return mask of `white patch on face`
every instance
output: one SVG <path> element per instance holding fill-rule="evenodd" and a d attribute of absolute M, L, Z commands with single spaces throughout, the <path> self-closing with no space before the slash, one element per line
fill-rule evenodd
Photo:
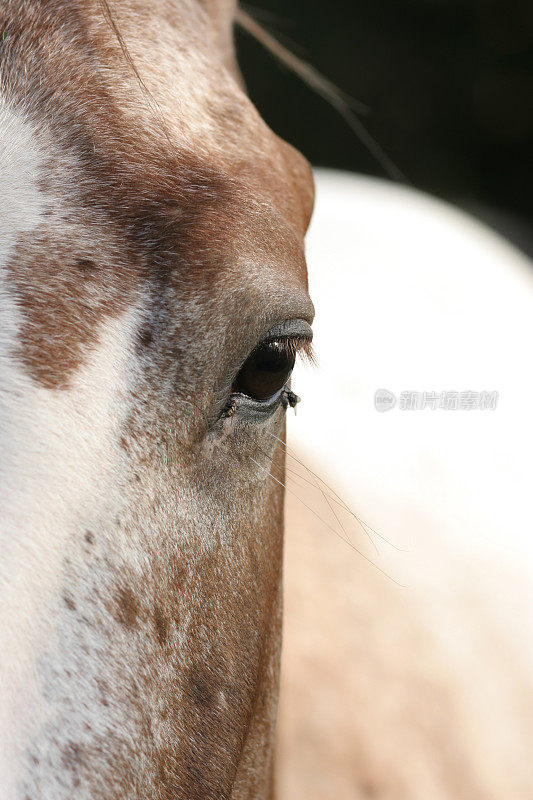
<path fill-rule="evenodd" d="M 127 380 L 130 349 L 138 313 L 133 309 L 117 319 L 108 320 L 100 332 L 99 342 L 76 375 L 69 390 L 52 391 L 37 384 L 16 360 L 17 336 L 24 322 L 4 270 L 20 234 L 29 232 L 39 224 L 46 202 L 37 185 L 42 158 L 30 127 L 2 102 L 0 106 L 0 194 L 4 200 L 0 214 L 0 355 L 0 797 L 4 800 L 17 800 L 25 753 L 29 742 L 47 719 L 47 708 L 36 672 L 36 662 L 44 647 L 49 648 L 54 636 L 54 614 L 60 592 L 62 562 L 67 542 L 93 508 L 120 456 L 117 443 L 126 403 L 122 399 Z"/>
<path fill-rule="evenodd" d="M 90 361 L 77 375 L 69 391 L 52 391 L 38 386 L 14 364 L 2 364 L 0 399 L 1 460 L 0 465 L 0 651 L 2 655 L 0 666 L 0 760 L 0 796 L 5 800 L 17 797 L 13 781 L 17 778 L 14 770 L 34 732 L 44 723 L 46 716 L 35 669 L 39 655 L 54 635 L 55 609 L 60 596 L 64 552 L 69 539 L 80 529 L 104 489 L 118 457 L 118 439 L 121 419 L 120 394 L 125 381 L 132 317 L 112 320 L 101 333 L 100 346 L 93 351 Z"/>
<path fill-rule="evenodd" d="M 10 575 L 11 562 L 8 551 L 11 538 L 15 536 L 15 531 L 8 529 L 8 502 L 13 478 L 10 474 L 13 459 L 8 456 L 15 446 L 15 440 L 10 441 L 9 418 L 17 418 L 17 408 L 22 387 L 16 376 L 17 370 L 12 361 L 12 351 L 16 342 L 18 313 L 15 303 L 5 288 L 3 271 L 20 234 L 34 229 L 39 223 L 45 205 L 44 198 L 37 188 L 41 157 L 34 144 L 32 128 L 0 98 L 0 194 L 3 198 L 0 216 L 0 597 L 0 793 L 9 800 L 15 796 L 14 756 L 17 747 L 15 721 L 20 712 L 18 705 L 21 690 L 30 681 L 19 660 L 20 648 L 16 647 L 12 634 L 18 614 L 7 596 L 8 586 L 13 586 L 16 575 Z M 19 592 L 19 605 L 24 602 L 24 586 Z M 20 639 L 28 633 L 20 630 Z"/>
<path fill-rule="evenodd" d="M 43 161 L 43 157 L 35 143 L 35 136 L 31 126 L 0 97 L 0 195 L 2 199 L 2 205 L 0 209 L 0 270 L 4 267 L 7 258 L 20 233 L 32 230 L 38 225 L 45 207 L 45 199 L 37 187 Z"/>

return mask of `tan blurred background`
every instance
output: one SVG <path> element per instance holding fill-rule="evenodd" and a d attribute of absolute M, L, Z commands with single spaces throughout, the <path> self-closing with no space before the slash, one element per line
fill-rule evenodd
<path fill-rule="evenodd" d="M 279 736 L 280 797 L 312 800 L 380 798 L 394 800 L 530 800 L 533 796 L 533 512 L 531 504 L 533 433 L 530 407 L 533 379 L 528 363 L 533 331 L 533 272 L 529 260 L 494 233 L 460 211 L 416 191 L 346 173 L 318 172 L 317 207 L 308 242 L 311 293 L 316 305 L 315 339 L 318 367 L 296 369 L 292 385 L 302 398 L 297 417 L 290 414 L 287 483 L 286 615 Z M 437 409 L 377 411 L 373 393 L 383 387 L 400 398 L 402 391 L 498 391 L 497 404 L 493 409 Z M 373 529 L 363 529 L 342 501 Z"/>

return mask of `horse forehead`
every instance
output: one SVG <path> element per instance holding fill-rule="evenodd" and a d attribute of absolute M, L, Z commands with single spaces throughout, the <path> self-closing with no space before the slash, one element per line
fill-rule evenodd
<path fill-rule="evenodd" d="M 203 284 L 219 279 L 228 270 L 234 273 L 253 262 L 278 272 L 280 279 L 291 282 L 305 280 L 303 241 L 307 221 L 309 195 L 312 191 L 300 163 L 287 169 L 285 158 L 281 167 L 266 158 L 245 156 L 234 162 L 218 153 L 200 154 L 171 148 L 166 155 L 130 153 L 130 159 L 99 162 L 88 168 L 84 163 L 77 199 L 81 210 L 80 222 L 94 231 L 95 209 L 112 224 L 103 227 L 102 243 L 106 244 L 106 231 L 123 245 L 141 267 L 141 273 L 151 279 L 154 267 L 168 276 L 178 274 L 181 281 L 193 282 L 199 290 Z"/>
<path fill-rule="evenodd" d="M 165 1 L 146 8 L 146 4 L 138 4 L 138 14 L 119 19 L 120 26 L 128 36 L 128 45 L 150 98 L 138 96 L 132 105 L 131 91 L 113 90 L 109 98 L 119 111 L 107 132 L 111 137 L 128 135 L 132 114 L 137 118 L 135 127 L 144 129 L 144 139 L 149 150 L 160 112 L 161 131 L 155 131 L 155 139 L 164 152 L 167 143 L 160 138 L 166 131 L 170 145 L 178 148 L 178 155 L 169 159 L 170 171 L 174 176 L 182 171 L 180 160 L 188 161 L 192 167 L 186 171 L 194 184 L 208 183 L 210 173 L 220 186 L 222 175 L 235 189 L 233 196 L 243 212 L 247 195 L 260 200 L 266 210 L 270 208 L 279 221 L 298 226 L 300 235 L 306 231 L 313 205 L 314 187 L 309 164 L 299 152 L 273 133 L 258 113 L 243 89 L 242 79 L 238 73 L 233 44 L 233 26 L 237 0 L 188 0 L 178 3 L 170 0 L 171 13 L 164 14 Z M 96 135 L 106 135 L 106 126 L 96 129 Z M 150 180 L 149 168 L 144 176 Z M 147 30 L 155 25 L 151 35 Z M 200 174 L 195 176 L 195 166 Z"/>
<path fill-rule="evenodd" d="M 13 290 L 24 322 L 18 335 L 18 352 L 29 373 L 43 385 L 52 388 L 66 387 L 91 348 L 97 344 L 99 327 L 106 319 L 118 317 L 151 292 L 167 285 L 177 290 L 176 299 L 186 301 L 190 323 L 209 317 L 223 326 L 229 313 L 223 298 L 238 288 L 250 308 L 256 303 L 261 311 L 261 297 L 272 288 L 305 284 L 305 270 L 300 229 L 292 224 L 290 192 L 283 194 L 283 181 L 271 178 L 268 188 L 258 186 L 261 177 L 253 167 L 230 173 L 215 160 L 177 152 L 157 159 L 145 153 L 142 160 L 106 158 L 102 147 L 98 159 L 71 160 L 62 170 L 48 172 L 50 151 L 40 146 L 39 130 L 3 103 L 0 107 L 0 166 L 17 163 L 16 179 L 4 170 L 1 182 L 15 206 L 28 206 L 28 192 L 39 201 L 39 211 L 12 241 L 3 263 L 4 277 Z"/>
<path fill-rule="evenodd" d="M 275 136 L 263 122 L 225 62 L 225 55 L 219 40 L 221 32 L 231 32 L 235 3 L 231 0 L 158 0 L 152 4 L 125 0 L 113 7 L 117 29 L 113 30 L 96 1 L 70 9 L 57 0 L 51 0 L 58 13 L 49 18 L 41 11 L 21 20 L 12 2 L 7 4 L 6 36 L 11 45 L 5 65 L 11 93 L 22 96 L 36 125 L 49 127 L 52 137 L 78 161 L 77 178 L 87 185 L 86 200 L 94 208 L 95 194 L 106 195 L 114 202 L 113 217 L 118 220 L 121 209 L 136 206 L 142 220 L 151 224 L 148 216 L 163 218 L 162 207 L 172 203 L 206 208 L 210 192 L 214 201 L 224 196 L 224 204 L 242 219 L 249 207 L 262 203 L 263 215 L 277 220 L 277 225 L 297 227 L 301 236 L 308 222 L 312 203 L 312 183 L 307 163 L 296 151 Z M 132 60 L 125 59 L 117 35 L 119 29 Z M 72 175 L 66 175 L 64 190 L 71 195 Z M 224 183 L 233 186 L 234 193 L 219 191 Z M 39 34 L 40 48 L 36 50 L 32 33 Z"/>
<path fill-rule="evenodd" d="M 195 301 L 204 287 L 230 291 L 237 283 L 254 291 L 262 279 L 306 287 L 302 245 L 312 193 L 307 163 L 268 129 L 229 72 L 221 68 L 219 56 L 194 33 L 193 52 L 187 49 L 187 36 L 180 34 L 176 52 L 176 26 L 170 23 L 147 34 L 147 53 L 137 46 L 141 17 L 118 19 L 152 100 L 147 100 L 105 23 L 97 39 L 92 28 L 57 4 L 65 18 L 49 20 L 39 52 L 24 38 L 31 23 L 19 30 L 15 15 L 10 16 L 12 48 L 5 64 L 17 114 L 29 120 L 30 147 L 39 155 L 40 167 L 32 170 L 46 206 L 37 227 L 19 240 L 6 264 L 10 282 L 16 286 L 18 304 L 27 320 L 20 337 L 31 373 L 48 386 L 62 386 L 63 378 L 51 363 L 50 342 L 60 349 L 66 376 L 78 367 L 81 353 L 92 345 L 99 322 L 127 310 L 155 280 L 177 277 Z M 94 56 L 84 56 L 87 40 L 103 48 L 110 75 L 94 68 Z M 18 80 L 25 72 L 31 92 L 24 94 Z M 205 314 L 201 301 L 190 304 L 196 315 Z M 225 284 L 218 279 L 226 273 L 233 279 Z M 105 48 L 114 48 L 114 61 Z M 148 14 L 145 25 L 155 24 Z"/>

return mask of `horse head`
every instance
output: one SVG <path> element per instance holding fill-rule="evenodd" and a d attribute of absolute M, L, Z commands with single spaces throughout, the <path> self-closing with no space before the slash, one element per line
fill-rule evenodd
<path fill-rule="evenodd" d="M 297 351 L 309 349 L 313 310 L 307 291 L 303 241 L 313 202 L 312 178 L 306 160 L 269 130 L 245 95 L 236 65 L 231 34 L 235 10 L 232 0 L 176 0 L 96 2 L 7 0 L 1 8 L 0 182 L 3 208 L 0 217 L 0 426 L 2 441 L 0 472 L 0 627 L 4 697 L 0 720 L 0 792 L 4 800 L 270 797 L 280 652 L 284 417 L 293 398 L 288 383 Z"/>

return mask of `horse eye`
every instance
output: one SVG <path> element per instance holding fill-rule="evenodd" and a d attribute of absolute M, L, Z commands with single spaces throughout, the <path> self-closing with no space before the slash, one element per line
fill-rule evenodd
<path fill-rule="evenodd" d="M 272 399 L 282 391 L 286 384 L 293 369 L 298 349 L 293 339 L 275 339 L 263 343 L 252 353 L 242 367 L 233 384 L 232 393 L 238 393 L 246 395 L 259 402 L 264 402 Z"/>

